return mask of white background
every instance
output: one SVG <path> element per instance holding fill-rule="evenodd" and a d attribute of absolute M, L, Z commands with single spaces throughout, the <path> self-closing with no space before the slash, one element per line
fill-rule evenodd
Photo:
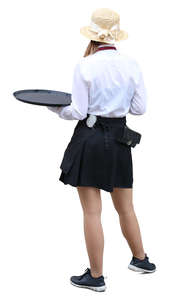
<path fill-rule="evenodd" d="M 45 107 L 30 105 L 16 100 L 12 95 L 15 90 L 36 88 L 58 90 L 71 92 L 72 75 L 75 64 L 84 53 L 89 40 L 81 35 L 79 31 L 81 26 L 89 25 L 92 11 L 100 7 L 107 7 L 119 12 L 121 19 L 121 28 L 128 32 L 129 39 L 115 44 L 119 50 L 133 56 L 141 64 L 149 97 L 147 112 L 144 116 L 127 115 L 127 123 L 134 129 L 142 133 L 142 143 L 132 150 L 134 169 L 134 203 L 142 234 L 145 251 L 158 268 L 154 274 L 143 275 L 129 271 L 127 267 L 131 259 L 131 252 L 121 233 L 117 214 L 113 207 L 112 201 L 109 193 L 102 191 L 103 212 L 102 217 L 105 239 L 104 262 L 104 273 L 108 290 L 100 295 L 109 299 L 147 299 L 172 298 L 182 299 L 184 295 L 184 209 L 184 111 L 185 107 L 184 84 L 185 53 L 184 40 L 184 16 L 183 1 L 158 0 L 152 1 L 145 0 L 113 1 L 75 1 L 7 0 L 1 3 L 0 15 L 1 41 L 0 54 L 1 90 L 1 108 L 0 112 L 1 138 L 0 173 L 1 171 L 0 246 L 1 299 L 38 300 L 74 298 L 79 296 L 81 299 L 101 296 L 89 290 L 76 288 L 69 284 L 69 276 L 82 274 L 89 265 L 83 233 L 83 216 L 76 188 L 64 184 L 58 180 L 60 173 L 60 165 L 64 152 L 77 121 L 63 120 Z"/>

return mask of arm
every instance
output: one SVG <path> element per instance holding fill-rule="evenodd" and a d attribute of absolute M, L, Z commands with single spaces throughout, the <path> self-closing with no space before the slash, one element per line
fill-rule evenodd
<path fill-rule="evenodd" d="M 59 117 L 68 120 L 80 120 L 84 119 L 87 115 L 88 107 L 88 84 L 84 79 L 82 75 L 80 67 L 80 63 L 78 63 L 75 68 L 73 76 L 72 89 L 72 101 L 70 105 L 63 107 L 62 106 L 58 107 L 49 107 L 47 108 L 51 110 L 59 115 Z"/>
<path fill-rule="evenodd" d="M 143 75 L 139 67 L 139 72 L 136 84 L 135 85 L 135 91 L 130 104 L 129 113 L 135 115 L 141 115 L 145 113 L 146 112 L 147 100 L 147 92 L 145 86 Z"/>

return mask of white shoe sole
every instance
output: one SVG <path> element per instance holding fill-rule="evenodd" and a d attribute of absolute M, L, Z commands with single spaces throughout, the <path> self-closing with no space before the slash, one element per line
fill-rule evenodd
<path fill-rule="evenodd" d="M 128 268 L 131 270 L 137 272 L 143 272 L 152 273 L 156 271 L 156 269 L 152 270 L 148 270 L 137 267 L 130 264 L 129 263 Z"/>
<path fill-rule="evenodd" d="M 101 292 L 105 291 L 106 289 L 106 285 L 98 287 L 90 286 L 80 285 L 76 284 L 70 280 L 71 284 L 77 287 L 90 289 L 94 291 Z"/>

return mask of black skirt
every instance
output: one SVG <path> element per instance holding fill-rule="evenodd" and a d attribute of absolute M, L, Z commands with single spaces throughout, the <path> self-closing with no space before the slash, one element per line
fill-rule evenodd
<path fill-rule="evenodd" d="M 116 140 L 120 135 L 124 129 L 123 125 L 126 124 L 126 117 L 118 118 L 112 118 L 97 116 L 97 120 L 93 127 L 88 127 L 86 124 L 86 120 L 89 115 L 84 119 L 79 121 L 75 127 L 73 134 L 64 154 L 60 167 L 62 171 L 59 180 L 65 184 L 69 184 L 75 187 L 80 186 L 89 186 L 98 188 L 108 192 L 112 192 L 114 187 L 127 188 L 132 188 L 133 182 L 133 171 L 131 146 L 123 144 Z"/>

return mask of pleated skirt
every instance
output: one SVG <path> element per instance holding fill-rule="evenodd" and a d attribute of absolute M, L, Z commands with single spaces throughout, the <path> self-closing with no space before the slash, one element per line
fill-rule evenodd
<path fill-rule="evenodd" d="M 124 130 L 124 124 L 126 124 L 126 116 L 121 118 L 112 118 L 97 116 L 97 120 L 93 127 L 88 127 L 86 121 L 89 115 L 84 119 L 78 121 L 71 138 L 64 152 L 63 158 L 60 166 L 61 174 L 59 180 L 65 184 L 68 184 L 75 187 L 80 186 L 89 186 L 98 188 L 108 192 L 112 192 L 114 187 L 125 188 L 132 188 L 133 184 L 133 174 L 132 153 L 131 146 L 126 145 L 117 140 Z"/>

